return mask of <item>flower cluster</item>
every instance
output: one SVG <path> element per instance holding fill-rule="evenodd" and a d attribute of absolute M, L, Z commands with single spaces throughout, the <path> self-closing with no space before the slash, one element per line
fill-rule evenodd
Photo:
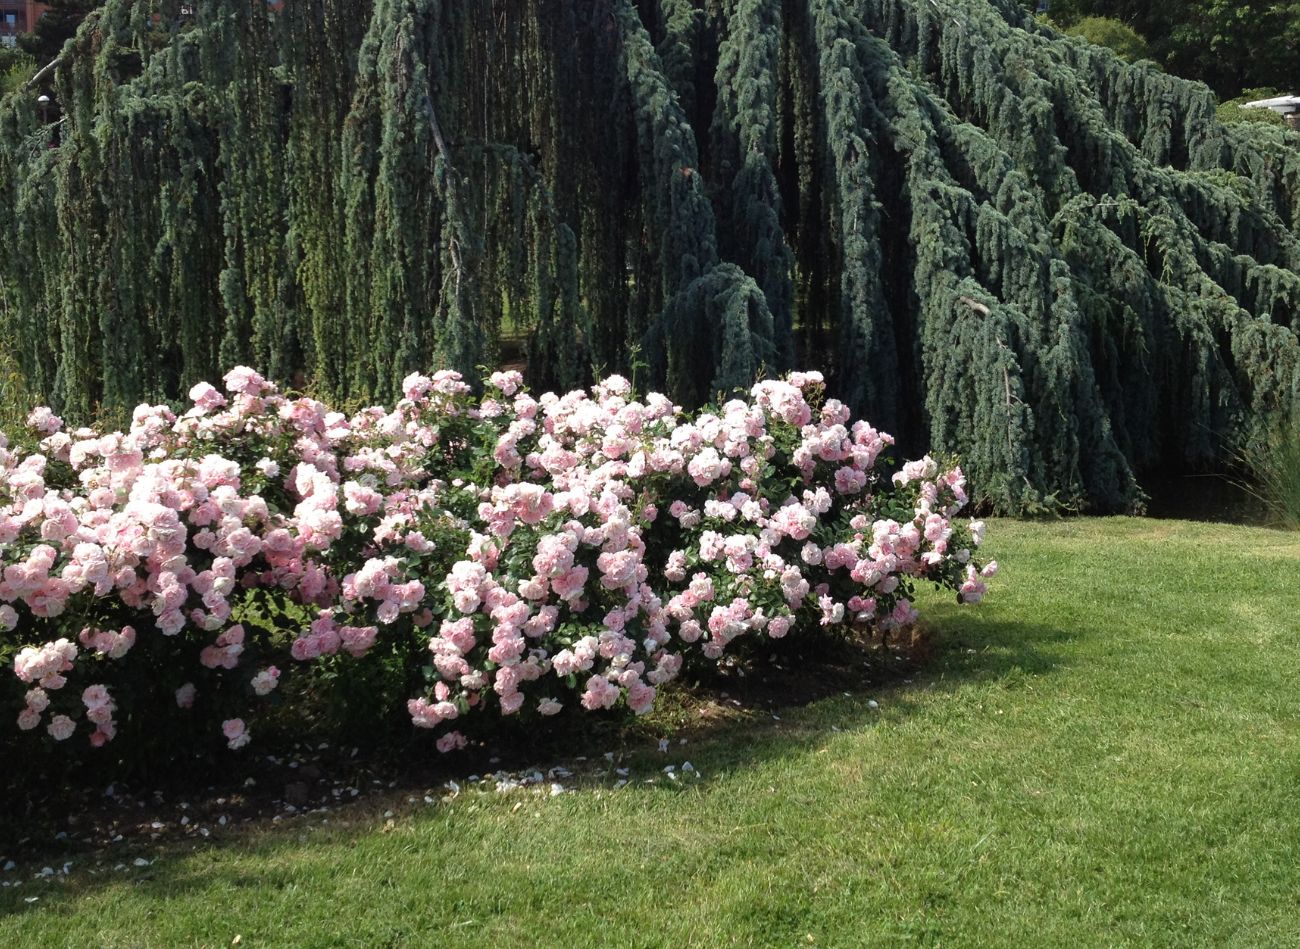
<path fill-rule="evenodd" d="M 911 595 L 915 582 L 930 581 L 976 603 L 997 565 L 974 560 L 984 526 L 956 519 L 967 501 L 962 473 L 926 457 L 881 480 L 876 465 L 893 440 L 824 395 L 817 372 L 760 382 L 747 395 L 688 416 L 660 394 L 637 399 L 625 378 L 611 376 L 588 391 L 531 396 L 517 372 L 494 373 L 480 398 L 453 372 L 409 376 L 394 408 L 370 407 L 348 417 L 312 399 L 284 395 L 250 368 L 227 374 L 224 393 L 205 383 L 193 387 L 188 411 L 141 405 L 128 432 L 67 431 L 49 408 L 32 412 L 26 448 L 0 437 L 0 657 L 13 664 L 18 727 L 64 741 L 82 731 L 96 747 L 117 735 L 114 695 L 158 693 L 175 715 L 206 715 L 232 750 L 250 742 L 249 725 L 286 676 L 329 668 L 336 678 L 381 652 L 421 664 L 429 689 L 407 703 L 414 726 L 440 730 L 439 749 L 463 747 L 462 723 L 491 714 L 548 717 L 571 705 L 590 711 L 623 706 L 640 715 L 692 657 L 716 660 L 747 642 L 816 627 L 904 627 L 917 619 Z M 79 702 L 66 687 L 84 682 Z"/>

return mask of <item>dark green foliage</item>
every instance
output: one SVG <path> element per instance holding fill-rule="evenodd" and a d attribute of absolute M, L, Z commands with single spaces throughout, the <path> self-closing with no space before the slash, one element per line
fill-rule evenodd
<path fill-rule="evenodd" d="M 599 371 L 624 371 L 691 404 L 789 367 L 824 368 L 832 393 L 915 450 L 959 453 L 981 499 L 1004 511 L 1062 507 L 1120 510 L 1140 503 L 1143 471 L 1214 467 L 1227 457 L 1243 419 L 1287 416 L 1300 401 L 1300 138 L 1280 127 L 1219 123 L 1209 90 L 1056 33 L 1008 0 L 299 0 L 274 13 L 259 3 L 203 4 L 184 17 L 178 0 L 110 0 L 83 25 L 54 76 L 58 125 L 43 125 L 32 91 L 0 104 L 0 327 L 28 386 L 74 420 L 178 395 L 237 361 L 253 362 L 281 381 L 349 399 L 392 398 L 406 372 L 449 364 L 470 374 L 495 361 L 502 336 L 521 337 L 534 386 L 577 386 Z"/>

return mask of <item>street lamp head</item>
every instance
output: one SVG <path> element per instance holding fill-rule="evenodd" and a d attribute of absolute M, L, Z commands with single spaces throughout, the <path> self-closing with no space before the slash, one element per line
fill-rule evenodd
<path fill-rule="evenodd" d="M 42 106 L 47 106 L 50 104 L 51 100 L 48 95 L 41 95 L 36 102 Z"/>

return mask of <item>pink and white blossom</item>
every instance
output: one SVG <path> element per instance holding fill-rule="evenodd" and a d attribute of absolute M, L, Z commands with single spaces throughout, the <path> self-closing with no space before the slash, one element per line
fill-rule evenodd
<path fill-rule="evenodd" d="M 688 415 L 659 393 L 637 400 L 626 378 L 610 376 L 590 390 L 529 396 L 517 371 L 493 373 L 486 398 L 473 398 L 466 380 L 448 370 L 405 378 L 400 403 L 345 415 L 309 398 L 287 398 L 252 368 L 236 367 L 218 388 L 196 384 L 187 413 L 141 405 L 126 432 L 67 431 L 48 408 L 31 415 L 43 455 L 12 447 L 0 435 L 0 633 L 13 647 L 12 705 L 19 730 L 65 742 L 86 717 L 95 748 L 141 725 L 116 704 L 143 689 L 156 689 L 188 714 L 253 716 L 285 677 L 323 672 L 319 682 L 343 680 L 415 635 L 428 643 L 429 689 L 406 707 L 414 726 L 435 729 L 441 751 L 465 746 L 465 731 L 494 714 L 541 719 L 572 703 L 592 712 L 622 705 L 642 715 L 691 658 L 716 660 L 760 638 L 779 639 L 815 625 L 904 627 L 917 619 L 910 593 L 917 582 L 938 582 L 971 603 L 983 597 L 998 564 L 975 558 L 986 525 L 956 519 L 968 503 L 964 474 L 927 456 L 886 479 L 875 464 L 892 440 L 825 395 L 817 372 L 760 382 L 744 397 Z M 296 628 L 283 641 L 260 626 L 266 606 L 280 603 Z M 221 733 L 232 750 L 251 741 L 245 717 L 224 718 Z M 188 658 L 157 674 L 146 658 L 159 652 Z"/>

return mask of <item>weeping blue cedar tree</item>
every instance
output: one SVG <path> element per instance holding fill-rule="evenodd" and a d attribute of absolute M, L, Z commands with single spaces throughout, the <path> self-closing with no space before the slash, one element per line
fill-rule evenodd
<path fill-rule="evenodd" d="M 348 400 L 391 399 L 406 372 L 447 364 L 469 374 L 519 350 L 535 386 L 578 386 L 599 371 L 625 371 L 691 405 L 790 367 L 824 367 L 832 393 L 916 449 L 960 454 L 981 500 L 1001 511 L 1058 506 L 1120 511 L 1139 503 L 1144 472 L 1218 465 L 1243 419 L 1281 417 L 1300 403 L 1300 152 L 1287 129 L 1217 122 L 1213 97 L 1202 87 L 1059 35 L 1007 0 L 299 0 L 282 6 L 108 0 L 85 19 L 51 75 L 59 122 L 46 124 L 31 89 L 0 102 L 0 328 L 27 386 L 76 422 L 144 400 L 173 400 L 236 361 L 254 362 L 281 382 Z"/>

